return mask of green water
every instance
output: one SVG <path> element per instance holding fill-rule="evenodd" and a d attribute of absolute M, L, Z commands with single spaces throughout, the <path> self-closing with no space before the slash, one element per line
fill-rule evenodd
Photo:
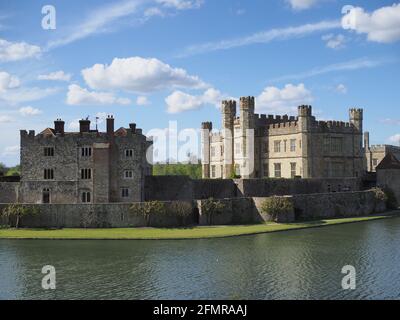
<path fill-rule="evenodd" d="M 78 241 L 0 240 L 0 299 L 198 299 L 400 299 L 400 218 L 323 228 L 223 239 L 168 241 Z M 341 288 L 341 270 L 344 265 L 352 265 L 357 269 L 356 290 L 346 291 Z M 56 269 L 57 289 L 50 291 L 41 289 L 41 270 L 44 265 L 53 265 Z"/>

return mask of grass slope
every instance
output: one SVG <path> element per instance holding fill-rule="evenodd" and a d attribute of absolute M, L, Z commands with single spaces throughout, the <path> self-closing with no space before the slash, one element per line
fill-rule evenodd
<path fill-rule="evenodd" d="M 127 228 L 105 229 L 59 229 L 55 230 L 39 229 L 0 229 L 0 239 L 99 239 L 120 240 L 124 239 L 137 240 L 166 239 L 190 239 L 217 238 L 246 235 L 301 229 L 317 227 L 330 226 L 340 224 L 368 221 L 393 217 L 396 213 L 389 213 L 384 215 L 377 215 L 365 217 L 345 218 L 313 221 L 300 223 L 281 224 L 273 223 L 244 226 L 225 226 L 203 227 L 172 229 L 144 228 Z"/>

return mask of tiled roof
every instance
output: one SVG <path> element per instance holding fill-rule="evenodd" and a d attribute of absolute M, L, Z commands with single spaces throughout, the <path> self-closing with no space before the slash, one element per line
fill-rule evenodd
<path fill-rule="evenodd" d="M 388 169 L 400 169 L 400 161 L 392 154 L 394 153 L 389 152 L 380 163 L 376 168 L 377 170 Z"/>

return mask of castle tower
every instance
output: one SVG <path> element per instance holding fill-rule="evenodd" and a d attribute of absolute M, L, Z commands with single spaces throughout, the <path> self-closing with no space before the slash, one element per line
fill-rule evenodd
<path fill-rule="evenodd" d="M 312 106 L 307 105 L 303 105 L 298 107 L 298 126 L 301 133 L 301 138 L 302 146 L 301 150 L 302 154 L 302 162 L 303 178 L 310 178 L 314 176 L 312 168 L 312 149 L 311 134 L 312 112 Z"/>
<path fill-rule="evenodd" d="M 222 115 L 222 125 L 223 147 L 223 156 L 222 154 L 223 162 L 223 173 L 222 175 L 224 179 L 229 179 L 234 170 L 234 122 L 236 115 L 236 101 L 231 100 L 227 101 L 222 101 L 222 105 L 221 109 Z"/>
<path fill-rule="evenodd" d="M 210 137 L 212 129 L 212 123 L 210 122 L 203 122 L 201 126 L 201 134 L 202 156 L 202 178 L 205 179 L 211 178 L 210 177 Z"/>
<path fill-rule="evenodd" d="M 243 164 L 244 170 L 243 170 L 242 178 L 254 178 L 255 176 L 254 160 L 255 160 L 254 150 L 255 134 L 254 130 L 255 128 L 255 117 L 254 113 L 255 107 L 255 101 L 254 97 L 240 97 L 240 122 L 242 134 L 241 144 L 242 146 L 242 153 L 244 162 Z"/>
<path fill-rule="evenodd" d="M 364 170 L 364 162 L 363 157 L 364 159 L 363 150 L 363 109 L 355 108 L 350 108 L 349 113 L 350 122 L 354 127 L 355 131 L 353 137 L 353 151 L 354 159 L 358 157 L 360 158 L 353 161 L 353 172 L 355 177 L 360 176 Z"/>

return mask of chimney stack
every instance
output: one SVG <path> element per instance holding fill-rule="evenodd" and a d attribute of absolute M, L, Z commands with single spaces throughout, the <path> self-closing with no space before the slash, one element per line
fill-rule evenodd
<path fill-rule="evenodd" d="M 54 129 L 56 134 L 59 134 L 64 135 L 65 132 L 64 129 L 65 122 L 60 119 L 56 119 L 58 120 L 54 121 Z"/>
<path fill-rule="evenodd" d="M 80 127 L 80 132 L 82 133 L 86 132 L 90 132 L 90 123 L 91 123 L 89 119 L 87 118 L 85 119 L 83 119 L 79 121 Z"/>
<path fill-rule="evenodd" d="M 114 119 L 112 115 L 108 115 L 106 120 L 107 134 L 111 136 L 115 135 L 114 134 Z"/>
<path fill-rule="evenodd" d="M 134 123 L 130 123 L 129 126 L 131 130 L 131 132 L 132 134 L 136 133 L 136 124 Z"/>

